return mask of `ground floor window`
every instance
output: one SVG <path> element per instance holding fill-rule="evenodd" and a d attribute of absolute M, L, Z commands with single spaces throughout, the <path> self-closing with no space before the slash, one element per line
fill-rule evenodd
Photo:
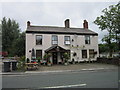
<path fill-rule="evenodd" d="M 82 50 L 82 58 L 87 58 L 87 50 Z"/>
<path fill-rule="evenodd" d="M 89 58 L 94 58 L 94 49 L 89 49 Z"/>
<path fill-rule="evenodd" d="M 42 60 L 42 50 L 36 50 L 36 58 L 41 58 Z"/>

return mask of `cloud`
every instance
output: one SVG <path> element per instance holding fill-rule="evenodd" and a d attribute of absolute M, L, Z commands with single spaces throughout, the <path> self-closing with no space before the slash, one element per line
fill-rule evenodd
<path fill-rule="evenodd" d="M 100 39 L 108 32 L 101 32 L 101 30 L 99 30 L 98 26 L 96 26 L 93 22 L 96 18 L 102 14 L 101 12 L 102 10 L 110 5 L 115 4 L 117 4 L 117 2 L 88 2 L 90 3 L 86 2 L 52 2 L 13 2 L 15 3 L 9 2 L 4 2 L 6 3 L 2 3 L 2 16 L 5 17 L 3 16 L 14 19 L 20 24 L 21 31 L 25 31 L 26 27 L 26 23 L 29 19 L 33 25 L 39 25 L 44 26 L 42 25 L 49 26 L 64 26 L 64 20 L 68 18 L 70 19 L 70 23 L 71 27 L 77 27 L 82 28 L 83 26 L 83 20 L 86 19 L 89 23 L 89 28 L 94 31 L 98 33 L 99 35 L 99 43 L 101 42 Z M 1 4 L 0 6 L 1 8 Z"/>

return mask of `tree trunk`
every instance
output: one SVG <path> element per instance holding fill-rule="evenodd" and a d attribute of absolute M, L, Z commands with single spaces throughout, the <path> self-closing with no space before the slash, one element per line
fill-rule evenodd
<path fill-rule="evenodd" d="M 109 53 L 109 57 L 112 57 L 112 50 L 110 50 Z"/>
<path fill-rule="evenodd" d="M 109 57 L 112 57 L 112 51 L 113 51 L 111 47 L 111 33 L 109 33 L 109 39 L 108 43 L 109 49 Z"/>

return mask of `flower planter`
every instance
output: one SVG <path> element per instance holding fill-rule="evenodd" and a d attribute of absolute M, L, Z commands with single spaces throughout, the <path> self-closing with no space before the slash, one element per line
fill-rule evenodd
<path fill-rule="evenodd" d="M 75 62 L 72 62 L 72 64 L 75 64 Z"/>
<path fill-rule="evenodd" d="M 50 63 L 46 64 L 49 66 L 52 66 L 52 64 Z"/>

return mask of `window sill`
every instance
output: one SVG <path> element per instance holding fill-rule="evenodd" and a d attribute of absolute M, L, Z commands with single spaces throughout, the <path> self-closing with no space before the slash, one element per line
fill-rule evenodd
<path fill-rule="evenodd" d="M 54 45 L 59 45 L 57 44 L 51 44 Z"/>
<path fill-rule="evenodd" d="M 96 59 L 94 58 L 88 58 L 91 59 Z"/>
<path fill-rule="evenodd" d="M 66 46 L 70 46 L 70 44 L 63 44 Z"/>
<path fill-rule="evenodd" d="M 90 44 L 84 44 L 87 45 L 92 45 Z"/>
<path fill-rule="evenodd" d="M 42 45 L 35 45 L 38 46 L 44 46 Z"/>

